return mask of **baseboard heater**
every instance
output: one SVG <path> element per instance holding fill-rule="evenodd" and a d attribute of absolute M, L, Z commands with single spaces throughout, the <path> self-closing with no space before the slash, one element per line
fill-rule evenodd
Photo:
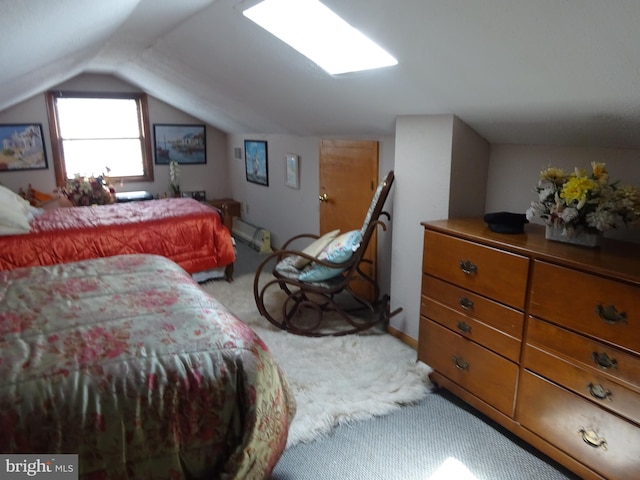
<path fill-rule="evenodd" d="M 270 236 L 270 231 L 266 229 L 252 225 L 244 221 L 239 217 L 233 217 L 232 234 L 253 248 L 261 253 L 270 253 L 272 252 Z"/>

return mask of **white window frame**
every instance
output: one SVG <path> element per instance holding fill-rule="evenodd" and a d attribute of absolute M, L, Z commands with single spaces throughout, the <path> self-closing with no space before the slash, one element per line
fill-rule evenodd
<path fill-rule="evenodd" d="M 56 182 L 57 186 L 64 186 L 69 178 L 73 178 L 74 172 L 68 172 L 64 157 L 63 140 L 61 135 L 56 103 L 58 98 L 115 99 L 131 99 L 136 101 L 138 120 L 143 174 L 136 176 L 124 176 L 110 175 L 110 181 L 119 183 L 134 182 L 153 182 L 154 178 L 152 154 L 148 116 L 147 96 L 143 93 L 66 92 L 58 91 L 51 91 L 46 93 L 49 122 L 49 126 Z M 95 169 L 97 173 L 107 174 L 103 165 L 96 165 Z"/>

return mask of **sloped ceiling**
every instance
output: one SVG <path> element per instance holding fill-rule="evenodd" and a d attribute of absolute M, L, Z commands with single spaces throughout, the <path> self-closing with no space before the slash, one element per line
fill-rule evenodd
<path fill-rule="evenodd" d="M 399 60 L 398 66 L 377 71 L 331 76 L 242 16 L 242 11 L 258 0 L 28 0 L 0 0 L 0 66 L 0 110 L 9 107 L 83 72 L 112 73 L 165 102 L 229 133 L 264 133 L 310 135 L 393 135 L 396 115 L 454 113 L 493 143 L 578 145 L 640 148 L 640 2 L 636 0 L 605 2 L 598 0 L 493 0 L 473 1 L 443 0 L 324 0 L 327 5 L 373 38 Z"/>

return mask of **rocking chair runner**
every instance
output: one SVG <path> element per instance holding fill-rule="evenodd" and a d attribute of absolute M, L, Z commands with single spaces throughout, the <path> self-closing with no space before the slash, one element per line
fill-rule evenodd
<path fill-rule="evenodd" d="M 382 210 L 394 180 L 394 174 L 391 170 L 379 184 L 361 228 L 337 236 L 337 231 L 322 236 L 311 234 L 296 235 L 287 241 L 281 249 L 270 255 L 259 265 L 254 278 L 254 296 L 259 312 L 278 328 L 297 334 L 311 336 L 344 335 L 359 332 L 378 325 L 386 329 L 390 318 L 402 310 L 390 311 L 388 295 L 380 296 L 380 289 L 375 280 L 363 272 L 362 265 L 371 262 L 363 256 L 378 225 L 386 232 L 386 225 L 379 217 L 384 216 L 390 221 L 390 214 Z M 375 300 L 371 301 L 354 291 L 353 281 L 364 282 L 372 286 Z M 285 296 L 281 303 L 273 300 L 282 297 L 275 296 L 266 301 L 267 293 L 282 291 Z M 301 243 L 303 239 L 315 241 L 304 249 L 293 249 L 294 244 Z M 268 265 L 273 265 L 270 276 L 263 273 Z"/>

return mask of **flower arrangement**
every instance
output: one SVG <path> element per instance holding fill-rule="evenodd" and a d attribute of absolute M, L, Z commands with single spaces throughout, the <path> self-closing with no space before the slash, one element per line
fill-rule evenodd
<path fill-rule="evenodd" d="M 640 190 L 630 185 L 619 185 L 619 181 L 611 182 L 604 163 L 591 162 L 592 169 L 590 173 L 577 168 L 570 174 L 559 168 L 549 167 L 541 171 L 540 179 L 536 188 L 538 200 L 531 203 L 531 207 L 527 210 L 526 215 L 529 220 L 535 217 L 543 218 L 546 225 L 563 228 L 563 235 L 572 237 L 582 233 L 598 233 L 632 223 L 640 220 Z"/>
<path fill-rule="evenodd" d="M 179 165 L 177 161 L 172 159 L 169 164 L 170 188 L 174 196 L 179 196 L 180 192 L 180 184 L 179 186 L 180 174 Z"/>
<path fill-rule="evenodd" d="M 115 199 L 115 191 L 108 183 L 108 178 L 103 175 L 95 177 L 83 177 L 77 174 L 73 179 L 67 180 L 66 186 L 61 190 L 62 194 L 75 206 L 101 205 L 114 203 Z"/>

